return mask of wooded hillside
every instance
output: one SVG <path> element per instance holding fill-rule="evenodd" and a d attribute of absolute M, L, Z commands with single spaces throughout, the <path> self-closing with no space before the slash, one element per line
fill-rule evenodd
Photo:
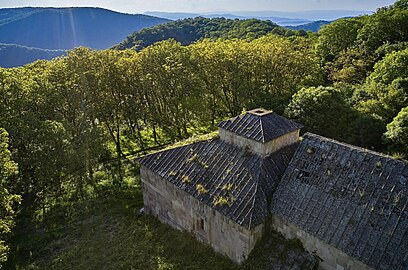
<path fill-rule="evenodd" d="M 96 49 L 106 49 L 120 42 L 123 38 L 132 33 L 145 27 L 150 27 L 162 23 L 169 22 L 169 20 L 145 15 L 136 15 L 120 13 L 100 8 L 88 8 L 84 7 L 72 8 L 41 8 L 28 7 L 24 8 L 8 8 L 0 9 L 0 67 L 14 67 L 24 65 L 40 59 L 48 59 L 65 54 L 65 50 L 81 46 L 85 46 Z"/>
<path fill-rule="evenodd" d="M 145 28 L 128 36 L 123 42 L 114 47 L 114 49 L 129 49 L 140 50 L 153 44 L 156 42 L 170 39 L 174 39 L 184 45 L 189 45 L 196 41 L 206 38 L 215 40 L 219 38 L 228 39 L 238 38 L 239 39 L 255 39 L 270 33 L 285 36 L 299 35 L 303 36 L 307 35 L 305 31 L 295 31 L 284 28 L 272 22 L 267 20 L 249 19 L 245 20 L 218 18 L 209 18 L 198 17 L 194 18 L 189 18 L 175 21 L 159 25 L 149 28 Z"/>
<path fill-rule="evenodd" d="M 67 53 L 63 50 L 52 50 L 35 48 L 23 46 L 12 44 L 0 44 L 0 66 L 5 68 L 12 67 L 21 66 L 26 64 L 30 62 L 33 62 L 40 59 L 43 60 L 50 60 L 58 56 L 62 56 Z"/>
<path fill-rule="evenodd" d="M 125 36 L 144 27 L 150 27 L 162 23 L 168 22 L 169 20 L 143 15 L 134 15 L 115 12 L 100 8 L 14 8 L 12 9 L 0 9 L 0 42 L 8 44 L 16 44 L 24 46 L 46 49 L 72 49 L 78 46 L 87 46 L 96 49 L 105 49 L 118 43 Z"/>

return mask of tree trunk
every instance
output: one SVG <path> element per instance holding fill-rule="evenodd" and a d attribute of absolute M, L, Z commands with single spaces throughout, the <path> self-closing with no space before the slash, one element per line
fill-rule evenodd
<path fill-rule="evenodd" d="M 153 136 L 155 145 L 159 145 L 158 140 L 158 138 L 155 124 L 153 124 Z"/>

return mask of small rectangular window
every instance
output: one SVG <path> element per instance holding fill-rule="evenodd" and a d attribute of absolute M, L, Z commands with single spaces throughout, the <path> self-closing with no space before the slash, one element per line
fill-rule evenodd
<path fill-rule="evenodd" d="M 204 219 L 200 218 L 198 221 L 198 229 L 201 230 L 205 230 L 205 224 L 203 223 L 205 223 Z"/>

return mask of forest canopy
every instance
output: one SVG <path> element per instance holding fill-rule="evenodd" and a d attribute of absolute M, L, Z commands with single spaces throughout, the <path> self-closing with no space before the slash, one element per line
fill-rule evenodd
<path fill-rule="evenodd" d="M 282 27 L 268 20 L 248 19 L 244 20 L 220 18 L 209 18 L 198 17 L 194 18 L 189 18 L 158 25 L 150 28 L 145 28 L 130 35 L 122 42 L 113 48 L 121 50 L 126 49 L 133 49 L 138 51 L 160 41 L 171 39 L 178 41 L 183 45 L 188 45 L 203 39 L 210 39 L 214 40 L 219 38 L 228 39 L 238 38 L 239 39 L 248 39 L 252 40 L 264 36 L 269 33 L 271 33 L 282 36 L 291 36 L 295 35 L 302 36 L 308 35 L 304 30 L 293 30 Z"/>

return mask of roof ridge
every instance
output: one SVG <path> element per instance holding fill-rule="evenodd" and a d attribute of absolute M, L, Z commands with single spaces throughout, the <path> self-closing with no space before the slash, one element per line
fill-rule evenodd
<path fill-rule="evenodd" d="M 167 148 L 155 150 L 151 150 L 155 152 L 148 153 L 142 156 L 135 158 L 136 161 L 140 163 L 141 162 L 146 158 L 154 155 L 163 153 L 170 150 L 179 149 L 184 147 L 191 146 L 206 142 L 211 141 L 218 140 L 218 138 L 211 138 L 206 140 L 201 141 L 193 142 L 189 144 L 172 147 L 172 145 L 169 145 Z"/>
<path fill-rule="evenodd" d="M 267 114 L 259 114 L 247 112 L 246 114 L 237 116 L 223 121 L 217 124 L 218 127 L 233 133 L 237 135 L 237 136 L 241 136 L 258 142 L 265 143 L 272 140 L 294 131 L 303 127 L 295 122 L 291 120 L 272 112 Z"/>
<path fill-rule="evenodd" d="M 252 229 L 252 219 L 254 212 L 255 208 L 254 210 L 255 201 L 256 202 L 258 198 L 259 197 L 255 195 L 258 193 L 259 182 L 260 180 L 261 170 L 262 166 L 265 161 L 265 158 L 261 158 L 261 162 L 259 162 L 259 166 L 257 172 L 255 176 L 256 178 L 255 180 L 256 186 L 254 194 L 254 199 L 252 203 L 251 212 L 249 223 L 249 229 Z M 267 206 L 267 210 L 269 213 L 268 204 Z M 262 185 L 261 188 L 262 190 Z M 265 193 L 263 190 L 262 191 Z"/>
<path fill-rule="evenodd" d="M 265 137 L 263 124 L 262 117 L 263 116 L 259 117 L 261 132 L 261 138 L 263 143 L 265 143 Z"/>
<path fill-rule="evenodd" d="M 371 154 L 377 156 L 390 159 L 396 161 L 394 162 L 399 162 L 408 163 L 408 160 L 404 160 L 396 159 L 389 155 L 379 152 L 375 151 L 362 147 L 343 142 L 333 139 L 324 136 L 309 132 L 308 132 L 303 135 L 304 138 L 317 138 L 328 142 L 337 144 L 346 147 L 362 152 Z"/>

